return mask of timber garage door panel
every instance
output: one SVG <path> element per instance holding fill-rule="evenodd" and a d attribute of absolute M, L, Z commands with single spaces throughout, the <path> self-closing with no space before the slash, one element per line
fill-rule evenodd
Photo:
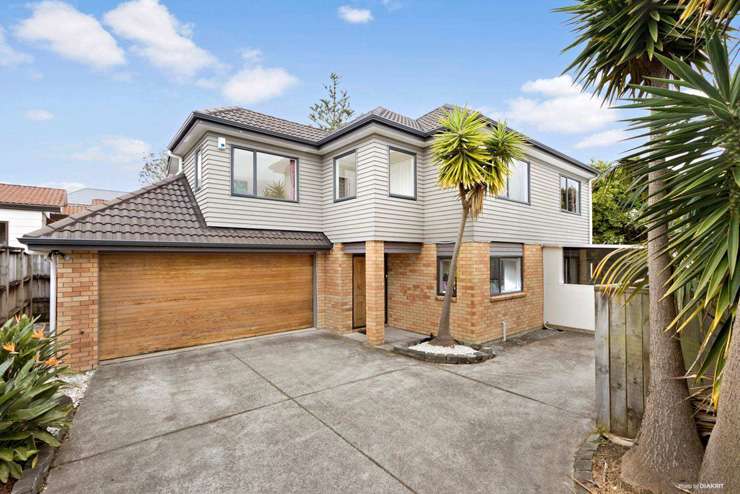
<path fill-rule="evenodd" d="M 176 348 L 310 327 L 313 323 L 313 261 L 311 255 L 271 254 L 194 254 L 172 253 L 104 253 L 100 259 L 100 310 L 99 351 L 101 360 Z"/>

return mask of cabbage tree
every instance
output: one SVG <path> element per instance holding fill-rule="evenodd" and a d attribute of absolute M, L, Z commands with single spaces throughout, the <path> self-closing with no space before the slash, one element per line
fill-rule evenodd
<path fill-rule="evenodd" d="M 453 346 L 455 342 L 450 333 L 450 314 L 452 298 L 455 288 L 457 263 L 465 228 L 468 218 L 476 219 L 482 211 L 485 197 L 498 195 L 505 190 L 509 167 L 514 160 L 522 158 L 524 141 L 519 134 L 507 128 L 504 122 L 500 122 L 490 130 L 488 122 L 477 112 L 464 108 L 453 108 L 439 121 L 443 129 L 435 135 L 431 148 L 433 159 L 438 168 L 438 183 L 443 188 L 456 190 L 461 206 L 461 215 L 453 254 L 450 262 L 447 285 L 437 335 L 430 343 L 445 346 Z"/>

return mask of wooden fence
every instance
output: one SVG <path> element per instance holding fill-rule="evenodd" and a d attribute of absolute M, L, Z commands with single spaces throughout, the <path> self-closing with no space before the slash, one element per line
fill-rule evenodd
<path fill-rule="evenodd" d="M 49 310 L 50 264 L 44 255 L 28 254 L 24 249 L 9 247 L 0 247 L 0 324 L 9 318 L 22 313 L 40 317 L 42 321 L 48 320 Z"/>
<path fill-rule="evenodd" d="M 638 432 L 644 409 L 644 403 L 649 381 L 649 300 L 647 290 L 636 294 L 625 304 L 626 296 L 606 296 L 602 287 L 596 287 L 595 296 L 596 324 L 596 418 L 597 426 L 620 436 L 634 438 Z"/>

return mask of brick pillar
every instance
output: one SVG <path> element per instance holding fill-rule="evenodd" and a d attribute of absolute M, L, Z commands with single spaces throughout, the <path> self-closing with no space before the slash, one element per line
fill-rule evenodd
<path fill-rule="evenodd" d="M 365 258 L 366 295 L 366 332 L 368 342 L 373 345 L 380 345 L 384 343 L 385 314 L 385 291 L 384 268 L 384 241 L 365 241 L 366 259 Z"/>
<path fill-rule="evenodd" d="M 317 326 L 321 328 L 343 333 L 352 331 L 352 255 L 344 252 L 344 246 L 336 243 L 328 253 L 319 254 L 317 266 L 318 286 L 318 311 Z"/>
<path fill-rule="evenodd" d="M 79 371 L 95 368 L 98 363 L 98 256 L 96 252 L 72 252 L 58 259 L 57 266 L 57 334 L 65 333 L 60 336 L 60 342 L 67 347 L 65 361 L 73 369 Z"/>

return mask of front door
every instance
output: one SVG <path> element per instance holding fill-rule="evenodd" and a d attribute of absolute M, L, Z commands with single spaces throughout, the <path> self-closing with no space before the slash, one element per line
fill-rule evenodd
<path fill-rule="evenodd" d="M 366 303 L 365 276 L 365 257 L 361 255 L 355 255 L 353 258 L 353 328 L 365 327 Z"/>

